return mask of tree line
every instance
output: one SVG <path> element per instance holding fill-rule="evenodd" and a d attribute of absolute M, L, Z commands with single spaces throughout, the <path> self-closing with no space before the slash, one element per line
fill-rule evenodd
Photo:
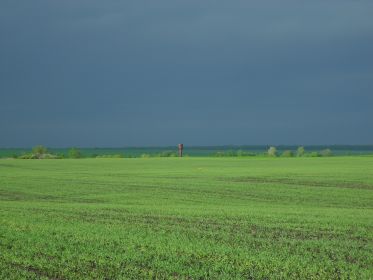
<path fill-rule="evenodd" d="M 55 153 L 49 150 L 44 145 L 39 145 L 32 148 L 31 152 L 27 152 L 21 155 L 14 155 L 13 158 L 26 159 L 57 159 L 68 158 L 77 159 L 85 157 L 94 158 L 127 158 L 138 157 L 142 158 L 159 157 L 177 157 L 178 155 L 176 151 L 170 150 L 162 151 L 158 153 L 145 153 L 140 155 L 108 154 L 83 154 L 80 149 L 74 147 L 69 149 L 66 153 Z M 254 156 L 277 157 L 328 157 L 333 155 L 332 149 L 325 149 L 318 151 L 313 151 L 307 152 L 303 145 L 294 150 L 286 150 L 280 151 L 274 146 L 270 146 L 266 152 L 253 152 L 240 149 L 238 150 L 225 150 L 216 152 L 205 156 L 220 157 L 247 157 Z M 188 157 L 187 153 L 185 156 Z"/>

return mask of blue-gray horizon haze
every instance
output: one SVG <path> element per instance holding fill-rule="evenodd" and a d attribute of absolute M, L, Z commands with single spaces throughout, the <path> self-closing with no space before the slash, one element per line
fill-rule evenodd
<path fill-rule="evenodd" d="M 361 0 L 299 1 L 193 1 L 165 0 L 156 1 L 76 0 L 56 1 L 46 0 L 22 1 L 2 0 L 0 4 L 0 101 L 0 147 L 27 147 L 39 144 L 56 147 L 82 146 L 89 147 L 162 146 L 184 143 L 188 145 L 261 144 L 373 144 L 373 2 Z"/>

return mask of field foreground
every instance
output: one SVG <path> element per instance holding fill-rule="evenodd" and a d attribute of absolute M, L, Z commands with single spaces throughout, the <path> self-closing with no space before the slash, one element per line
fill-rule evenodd
<path fill-rule="evenodd" d="M 182 158 L 47 160 L 0 160 L 0 279 L 373 279 L 373 157 L 336 157 L 331 158 Z"/>

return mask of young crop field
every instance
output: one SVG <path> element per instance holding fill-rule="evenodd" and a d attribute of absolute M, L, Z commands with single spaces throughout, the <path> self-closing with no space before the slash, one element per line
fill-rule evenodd
<path fill-rule="evenodd" d="M 88 159 L 32 160 L 0 159 L 0 279 L 373 279 L 373 157 L 345 157 L 303 158 L 207 158 L 201 157 L 177 158 Z"/>

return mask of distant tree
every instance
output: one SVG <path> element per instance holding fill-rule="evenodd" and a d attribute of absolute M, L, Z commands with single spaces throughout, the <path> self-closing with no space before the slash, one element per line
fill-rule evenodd
<path fill-rule="evenodd" d="M 277 156 L 277 151 L 276 147 L 271 146 L 268 150 L 268 152 L 267 150 L 268 156 L 275 157 Z"/>
<path fill-rule="evenodd" d="M 81 158 L 82 156 L 82 155 L 79 149 L 75 148 L 71 148 L 68 153 L 69 158 Z"/>
<path fill-rule="evenodd" d="M 293 157 L 294 156 L 293 151 L 289 150 L 285 150 L 282 154 L 282 157 Z"/>
<path fill-rule="evenodd" d="M 32 153 L 38 155 L 42 155 L 47 153 L 48 152 L 46 147 L 45 147 L 41 145 L 38 145 L 32 148 Z"/>
<path fill-rule="evenodd" d="M 305 148 L 303 146 L 299 146 L 301 147 L 298 147 L 297 152 L 297 156 L 300 157 L 304 156 L 305 154 Z"/>
<path fill-rule="evenodd" d="M 320 154 L 321 156 L 326 157 L 332 156 L 332 152 L 331 149 L 325 149 L 321 151 Z"/>

